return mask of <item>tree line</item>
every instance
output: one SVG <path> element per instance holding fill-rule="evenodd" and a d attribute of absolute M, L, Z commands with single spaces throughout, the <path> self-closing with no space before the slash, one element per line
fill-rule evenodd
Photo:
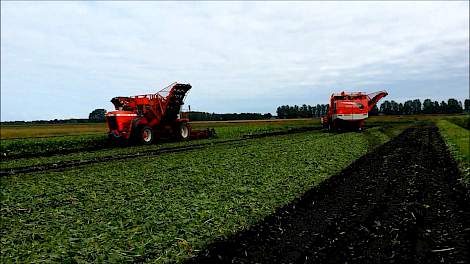
<path fill-rule="evenodd" d="M 379 107 L 375 106 L 369 111 L 369 115 L 376 115 L 380 114 L 389 115 L 399 115 L 422 114 L 445 114 L 466 113 L 470 113 L 470 99 L 465 99 L 464 103 L 453 98 L 451 98 L 446 101 L 433 101 L 430 99 L 425 99 L 422 103 L 420 99 L 408 100 L 403 103 L 398 103 L 392 100 L 391 101 L 385 100 Z M 305 118 L 320 117 L 326 115 L 328 111 L 329 105 L 325 104 L 318 104 L 314 106 L 304 104 L 301 106 L 296 105 L 292 106 L 288 105 L 279 106 L 276 111 L 277 117 L 282 119 L 287 118 Z"/>
<path fill-rule="evenodd" d="M 318 104 L 314 106 L 303 104 L 302 106 L 298 106 L 298 105 L 291 106 L 287 105 L 279 106 L 276 111 L 277 115 L 277 117 L 281 119 L 292 118 L 305 118 L 318 117 L 326 115 L 328 111 L 329 105 L 325 104 Z"/>
<path fill-rule="evenodd" d="M 71 119 L 62 119 L 44 120 L 24 121 L 2 121 L 1 124 L 4 125 L 20 125 L 39 124 L 72 124 L 91 123 L 95 123 L 99 121 L 95 121 L 85 118 L 79 119 L 81 118 L 73 118 Z"/>
<path fill-rule="evenodd" d="M 200 112 L 191 111 L 191 112 L 181 112 L 181 118 L 188 118 L 192 121 L 217 121 L 240 120 L 257 120 L 270 119 L 273 117 L 271 113 L 267 113 L 263 114 L 259 113 L 226 113 L 220 114 L 216 113 Z M 89 114 L 89 118 L 79 119 L 61 119 L 47 120 L 25 121 L 6 121 L 0 123 L 2 124 L 10 125 L 33 124 L 64 124 L 87 123 L 96 123 L 105 122 L 106 110 L 102 109 L 95 109 Z"/>
<path fill-rule="evenodd" d="M 88 119 L 86 118 L 81 118 L 61 119 L 45 120 L 23 121 L 2 121 L 1 124 L 10 125 L 15 125 L 38 124 L 71 124 L 94 123 L 100 123 L 105 121 L 105 116 L 107 112 L 105 109 L 94 109 L 89 115 Z"/>
<path fill-rule="evenodd" d="M 422 104 L 419 99 L 405 101 L 404 103 L 398 103 L 394 101 L 390 101 L 386 100 L 380 106 L 380 113 L 388 115 L 401 114 L 405 115 L 414 114 L 453 114 L 467 112 L 465 113 L 470 113 L 470 99 L 465 99 L 463 106 L 462 102 L 457 100 L 453 98 L 451 98 L 446 101 L 441 101 L 440 103 L 437 101 L 433 101 L 430 99 L 425 99 Z"/>

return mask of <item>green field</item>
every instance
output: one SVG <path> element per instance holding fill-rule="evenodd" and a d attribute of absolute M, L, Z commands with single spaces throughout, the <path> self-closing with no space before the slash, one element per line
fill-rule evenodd
<path fill-rule="evenodd" d="M 27 156 L 40 156 L 78 152 L 109 148 L 107 140 L 105 124 L 93 124 L 73 125 L 52 125 L 49 134 L 47 134 L 48 129 L 47 125 L 39 125 L 31 127 L 27 126 L 23 126 L 17 132 L 18 126 L 5 126 L 1 129 L 12 138 L 6 137 L 0 141 L 0 148 L 1 154 L 5 159 L 21 158 Z M 255 134 L 308 126 L 319 126 L 319 120 L 304 119 L 302 120 L 244 121 L 220 122 L 196 122 L 192 123 L 193 129 L 198 129 L 215 128 L 218 139 L 223 139 L 239 137 L 249 134 Z M 97 132 L 76 135 L 78 126 L 83 131 L 97 130 Z M 26 133 L 28 127 L 33 132 Z M 22 138 L 18 138 L 20 135 L 29 137 Z M 158 145 L 164 145 L 164 141 Z M 61 127 L 60 131 L 56 128 Z M 38 129 L 42 132 L 37 133 Z"/>
<path fill-rule="evenodd" d="M 1 170 L 68 162 L 83 161 L 124 156 L 129 158 L 97 162 L 84 166 L 73 166 L 59 170 L 48 170 L 2 176 L 1 180 L 1 262 L 130 262 L 134 261 L 163 262 L 180 262 L 193 255 L 213 241 L 249 227 L 345 167 L 372 149 L 386 142 L 410 126 L 424 122 L 436 122 L 448 142 L 452 142 L 455 154 L 468 159 L 468 149 L 460 148 L 469 131 L 458 124 L 468 116 L 408 116 L 403 117 L 370 117 L 368 124 L 372 125 L 363 132 L 331 133 L 320 129 L 292 134 L 250 138 L 245 136 L 302 127 L 319 127 L 318 120 L 294 120 L 270 122 L 222 122 L 193 124 L 199 127 L 215 127 L 219 138 L 179 142 L 166 142 L 150 146 L 136 146 L 124 148 L 100 147 L 91 151 L 86 151 L 87 146 L 93 146 L 95 138 L 104 137 L 101 133 L 95 135 L 18 139 L 2 139 L 2 152 L 10 148 L 9 158 L 2 159 Z M 201 146 L 197 148 L 174 153 L 154 154 L 158 149 Z M 23 146 L 33 146 L 24 151 Z"/>
<path fill-rule="evenodd" d="M 460 167 L 463 172 L 464 176 L 464 180 L 467 184 L 470 183 L 470 134 L 469 130 L 459 125 L 465 123 L 460 119 L 450 119 L 448 120 L 440 120 L 436 122 L 439 129 L 449 148 L 453 154 L 455 158 L 459 163 Z M 468 124 L 468 117 L 466 121 Z"/>
<path fill-rule="evenodd" d="M 85 123 L 83 124 L 50 124 L 2 125 L 0 128 L 0 139 L 16 139 L 37 138 L 63 136 L 77 136 L 97 134 L 106 134 L 107 128 L 105 123 Z M 230 121 L 201 121 L 191 122 L 192 126 L 196 129 L 211 127 L 212 128 L 241 127 L 245 128 L 280 127 L 285 127 L 303 125 L 319 125 L 319 119 L 299 119 L 281 120 L 274 119 L 270 120 L 252 120 Z"/>

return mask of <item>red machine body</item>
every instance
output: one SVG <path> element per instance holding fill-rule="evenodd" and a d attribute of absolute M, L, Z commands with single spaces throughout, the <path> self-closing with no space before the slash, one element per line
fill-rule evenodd
<path fill-rule="evenodd" d="M 111 111 L 106 114 L 106 119 L 109 132 L 109 137 L 114 140 L 134 140 L 143 144 L 151 144 L 159 138 L 165 138 L 188 139 L 193 135 L 198 138 L 211 136 L 212 131 L 191 131 L 191 127 L 189 123 L 189 119 L 183 118 L 179 118 L 181 107 L 184 103 L 185 96 L 191 88 L 190 84 L 173 83 L 156 93 L 126 97 L 115 97 L 110 101 L 114 104 L 116 111 Z"/>
<path fill-rule="evenodd" d="M 365 119 L 368 118 L 368 113 L 377 103 L 381 99 L 389 94 L 385 91 L 381 91 L 369 94 L 367 94 L 360 92 L 356 92 L 348 93 L 343 91 L 342 93 L 331 94 L 328 112 L 327 116 L 322 117 L 322 122 L 323 126 L 332 129 L 338 129 L 342 128 L 357 129 L 361 130 L 364 124 Z"/>

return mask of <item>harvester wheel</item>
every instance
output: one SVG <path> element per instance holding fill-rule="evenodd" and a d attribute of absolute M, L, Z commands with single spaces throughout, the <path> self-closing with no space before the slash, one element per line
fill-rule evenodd
<path fill-rule="evenodd" d="M 180 127 L 179 134 L 179 138 L 183 140 L 185 140 L 189 139 L 191 133 L 190 128 L 190 126 L 186 124 L 182 124 Z"/>
<path fill-rule="evenodd" d="M 153 132 L 151 128 L 147 126 L 145 126 L 141 128 L 139 132 L 139 140 L 141 144 L 148 145 L 152 144 L 154 140 L 154 136 Z"/>

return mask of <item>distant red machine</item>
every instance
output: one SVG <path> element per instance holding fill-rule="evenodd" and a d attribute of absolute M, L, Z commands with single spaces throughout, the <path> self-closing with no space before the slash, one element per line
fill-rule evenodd
<path fill-rule="evenodd" d="M 110 139 L 117 141 L 131 141 L 143 144 L 149 144 L 153 143 L 159 138 L 174 138 L 182 140 L 193 138 L 200 138 L 209 137 L 214 134 L 214 130 L 209 130 L 193 131 L 188 118 L 180 118 L 181 107 L 184 103 L 185 96 L 191 88 L 191 84 L 183 84 L 175 82 L 154 94 L 149 94 L 126 97 L 115 97 L 110 101 L 114 104 L 116 111 L 111 111 L 106 114 L 106 118 Z"/>
<path fill-rule="evenodd" d="M 388 95 L 387 91 L 379 91 L 374 93 L 368 94 L 357 92 L 348 93 L 343 91 L 344 92 L 333 94 L 331 95 L 329 107 L 327 116 L 322 117 L 322 122 L 323 126 L 330 129 L 354 129 L 361 130 L 364 124 L 365 119 L 368 118 L 368 113 L 380 99 Z"/>

